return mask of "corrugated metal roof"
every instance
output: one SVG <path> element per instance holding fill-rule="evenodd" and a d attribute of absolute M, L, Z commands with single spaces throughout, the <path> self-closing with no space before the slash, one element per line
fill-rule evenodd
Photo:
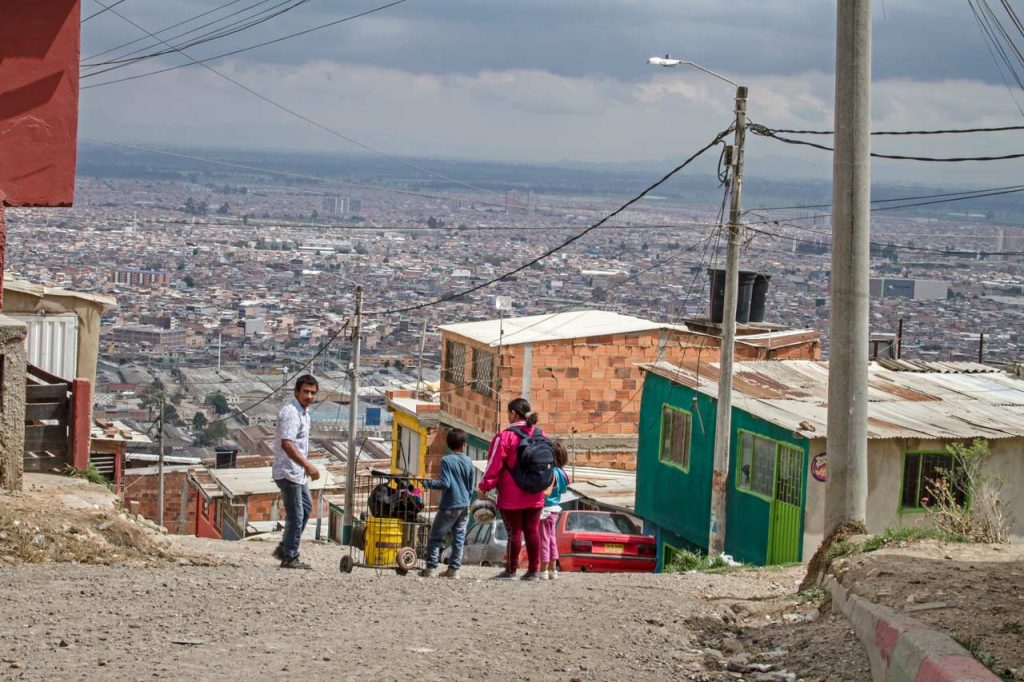
<path fill-rule="evenodd" d="M 879 362 L 869 364 L 868 409 L 868 437 L 872 439 L 901 438 L 925 438 L 946 439 L 979 437 L 993 439 L 1024 436 L 1024 379 L 975 363 L 940 363 L 933 369 L 926 368 L 930 363 L 919 363 L 911 370 L 891 369 Z M 828 366 L 826 362 L 804 361 L 760 361 L 734 364 L 733 403 L 737 408 L 810 438 L 825 438 L 827 428 Z M 646 370 L 713 397 L 717 396 L 719 364 L 690 362 L 679 365 L 660 362 L 641 366 Z"/>
<path fill-rule="evenodd" d="M 255 468 L 227 469 L 212 469 L 208 472 L 210 476 L 226 494 L 232 497 L 279 492 L 279 488 L 273 479 L 271 467 L 253 467 Z M 325 461 L 314 462 L 310 463 L 317 467 L 321 474 L 319 479 L 315 481 L 309 480 L 309 489 L 313 491 L 338 487 L 338 483 L 325 467 Z"/>
<path fill-rule="evenodd" d="M 685 326 L 660 323 L 602 310 L 579 310 L 575 311 L 544 315 L 500 319 L 444 325 L 440 329 L 495 347 L 499 346 L 499 338 L 502 345 L 511 345 L 640 332 L 661 329 L 687 330 Z"/>

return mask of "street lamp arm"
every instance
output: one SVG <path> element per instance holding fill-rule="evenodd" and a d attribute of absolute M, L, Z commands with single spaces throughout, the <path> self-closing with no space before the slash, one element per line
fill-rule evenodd
<path fill-rule="evenodd" d="M 730 84 L 735 87 L 739 87 L 738 83 L 694 62 L 686 60 L 681 60 L 665 56 L 667 57 L 652 57 L 647 60 L 649 64 L 666 67 L 673 67 L 681 65 L 688 65 Z"/>

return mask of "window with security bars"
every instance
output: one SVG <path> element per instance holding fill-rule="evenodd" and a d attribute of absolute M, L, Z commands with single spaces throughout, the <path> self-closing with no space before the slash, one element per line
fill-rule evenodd
<path fill-rule="evenodd" d="M 456 342 L 450 341 L 446 341 L 443 373 L 444 379 L 448 382 L 457 386 L 463 385 L 465 377 L 465 361 L 466 349 L 464 344 Z"/>
<path fill-rule="evenodd" d="M 948 453 L 909 452 L 905 455 L 902 484 L 901 509 L 922 509 L 931 505 L 934 501 L 932 489 L 940 479 L 949 479 L 958 505 L 964 505 L 966 501 L 966 494 L 956 473 L 954 457 Z"/>
<path fill-rule="evenodd" d="M 689 412 L 666 406 L 663 408 L 662 431 L 662 440 L 659 455 L 659 460 L 664 463 L 679 467 L 684 470 L 688 470 L 690 462 L 690 448 L 692 416 Z"/>
<path fill-rule="evenodd" d="M 789 504 L 797 506 L 801 504 L 803 472 L 803 450 L 779 443 L 779 449 L 778 466 L 774 499 Z"/>
<path fill-rule="evenodd" d="M 494 379 L 494 366 L 495 354 L 474 347 L 472 355 L 472 368 L 473 390 L 488 397 L 492 395 Z"/>
<path fill-rule="evenodd" d="M 741 431 L 739 446 L 737 476 L 737 488 L 768 497 L 772 496 L 774 490 L 777 441 Z"/>

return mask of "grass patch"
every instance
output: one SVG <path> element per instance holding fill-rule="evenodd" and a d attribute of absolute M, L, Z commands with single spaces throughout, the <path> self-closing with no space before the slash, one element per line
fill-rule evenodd
<path fill-rule="evenodd" d="M 1019 621 L 1011 621 L 1003 624 L 998 632 L 1001 634 L 1007 634 L 1024 635 L 1024 625 Z"/>
<path fill-rule="evenodd" d="M 823 602 L 827 594 L 826 590 L 822 587 L 813 587 L 800 592 L 797 595 L 799 600 L 806 603 L 819 603 Z"/>
<path fill-rule="evenodd" d="M 110 487 L 110 482 L 91 462 L 85 469 L 79 469 L 69 466 L 65 470 L 66 475 L 76 478 L 82 478 L 87 480 L 92 483 L 102 485 L 106 487 Z"/>
<path fill-rule="evenodd" d="M 966 537 L 931 528 L 902 527 L 904 528 L 886 528 L 881 534 L 872 536 L 865 541 L 861 549 L 862 552 L 872 552 L 894 543 L 919 541 L 924 540 L 935 540 L 950 543 L 964 543 L 968 541 Z"/>
<path fill-rule="evenodd" d="M 686 550 L 680 550 L 672 553 L 672 559 L 664 565 L 663 570 L 667 573 L 683 573 L 691 571 L 714 571 L 731 568 L 721 556 L 709 557 L 703 554 Z"/>
<path fill-rule="evenodd" d="M 976 639 L 968 637 L 966 638 L 958 638 L 954 637 L 954 640 L 970 653 L 977 661 L 990 670 L 995 673 L 996 660 L 994 656 L 985 652 L 980 649 L 980 642 Z"/>

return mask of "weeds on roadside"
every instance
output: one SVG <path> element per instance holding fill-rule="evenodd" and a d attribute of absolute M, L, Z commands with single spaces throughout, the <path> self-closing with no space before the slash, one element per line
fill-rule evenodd
<path fill-rule="evenodd" d="M 712 557 L 686 550 L 680 550 L 672 553 L 671 559 L 662 567 L 665 573 L 682 573 L 692 571 L 705 571 L 729 568 L 729 564 L 720 555 Z"/>
<path fill-rule="evenodd" d="M 1024 635 L 1024 623 L 1017 621 L 1009 621 L 1002 625 L 998 632 L 1001 634 L 1007 634 Z"/>
<path fill-rule="evenodd" d="M 990 456 L 989 444 L 984 439 L 977 439 L 969 444 L 952 443 L 946 447 L 952 458 L 952 465 L 948 468 L 940 468 L 938 477 L 929 481 L 927 492 L 931 502 L 926 508 L 936 527 L 951 534 L 962 536 L 973 542 L 994 543 L 1008 543 L 1012 518 L 1000 496 L 1004 481 L 1000 476 L 993 477 L 984 472 Z"/>
<path fill-rule="evenodd" d="M 68 465 L 65 470 L 65 474 L 71 477 L 87 479 L 90 482 L 108 487 L 110 487 L 110 482 L 91 462 L 85 469 L 78 469 Z"/>
<path fill-rule="evenodd" d="M 827 594 L 826 590 L 822 587 L 813 587 L 800 592 L 799 592 L 797 596 L 800 601 L 807 603 L 819 603 L 823 602 Z"/>
<path fill-rule="evenodd" d="M 970 637 L 964 638 L 960 638 L 954 637 L 954 640 L 970 653 L 977 661 L 990 670 L 995 673 L 996 660 L 994 656 L 985 652 L 980 649 L 980 642 L 976 639 Z"/>

